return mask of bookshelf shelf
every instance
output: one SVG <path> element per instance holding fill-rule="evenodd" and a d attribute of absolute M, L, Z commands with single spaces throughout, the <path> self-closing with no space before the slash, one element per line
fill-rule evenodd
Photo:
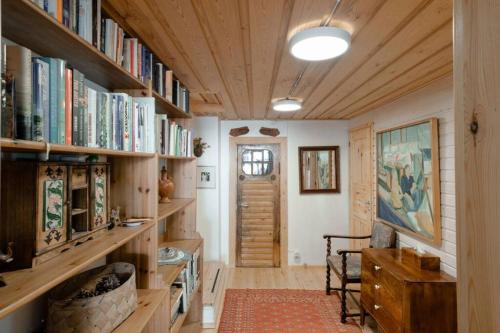
<path fill-rule="evenodd" d="M 159 155 L 160 160 L 161 159 L 172 160 L 180 160 L 191 161 L 196 159 L 197 158 L 193 156 L 189 157 L 180 156 L 168 155 Z"/>
<path fill-rule="evenodd" d="M 91 154 L 98 155 L 103 155 L 121 157 L 154 157 L 154 153 L 133 152 L 99 148 L 94 148 L 68 145 L 54 144 L 50 144 L 50 153 L 71 154 L 80 154 L 87 155 Z M 47 152 L 47 144 L 44 142 L 39 142 L 4 138 L 0 138 L 0 147 L 2 150 L 6 150 L 30 152 Z"/>
<path fill-rule="evenodd" d="M 74 249 L 61 254 L 50 260 L 33 268 L 4 273 L 1 274 L 7 286 L 1 288 L 2 297 L 0 299 L 0 319 L 4 317 L 43 294 L 67 279 L 75 275 L 90 264 L 105 256 L 142 233 L 157 225 L 155 222 L 148 222 L 136 228 L 127 228 L 117 227 L 107 233 L 98 239 L 88 241 Z"/>
<path fill-rule="evenodd" d="M 158 220 L 161 220 L 166 218 L 170 216 L 184 208 L 195 201 L 195 199 L 191 198 L 187 198 L 189 199 L 171 199 L 171 203 L 162 203 L 158 204 Z"/>
<path fill-rule="evenodd" d="M 26 47 L 43 56 L 65 59 L 70 66 L 75 68 L 82 72 L 86 78 L 110 90 L 119 89 L 147 89 L 146 85 L 110 59 L 93 46 L 49 15 L 30 0 L 17 0 L 15 1 L 2 1 L 2 11 L 9 15 L 2 15 L 2 36 Z"/>
<path fill-rule="evenodd" d="M 181 329 L 188 314 L 194 299 L 196 297 L 200 287 L 200 286 L 199 282 L 198 285 L 194 291 L 193 292 L 191 296 L 187 312 L 180 314 L 172 325 L 170 329 L 170 333 L 175 333 L 180 332 Z M 199 325 L 199 323 L 196 324 Z"/>
<path fill-rule="evenodd" d="M 152 95 L 155 99 L 156 112 L 162 114 L 167 114 L 171 118 L 184 118 L 189 119 L 193 116 L 189 113 L 184 112 L 184 111 L 172 103 L 155 91 L 152 91 Z"/>
<path fill-rule="evenodd" d="M 155 312 L 165 301 L 168 295 L 168 290 L 164 289 L 137 289 L 138 299 L 138 307 L 122 324 L 113 331 L 115 333 L 142 332 L 147 325 L 149 323 Z M 166 315 L 162 313 L 161 315 Z"/>
<path fill-rule="evenodd" d="M 186 265 L 186 261 L 182 261 L 175 265 L 158 265 L 158 275 L 162 283 L 162 288 L 169 288 Z M 159 243 L 158 247 L 174 247 L 188 252 L 193 253 L 202 245 L 203 239 L 194 239 L 192 240 L 182 240 Z"/>

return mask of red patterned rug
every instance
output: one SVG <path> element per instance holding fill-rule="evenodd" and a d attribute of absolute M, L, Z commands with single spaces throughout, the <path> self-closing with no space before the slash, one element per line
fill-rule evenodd
<path fill-rule="evenodd" d="M 223 311 L 219 327 L 219 333 L 231 333 L 235 332 L 246 333 L 282 333 L 358 333 L 362 330 L 352 319 L 346 324 L 340 324 L 340 300 L 336 294 L 327 297 L 324 291 L 308 290 L 274 289 L 228 289 L 226 292 Z"/>

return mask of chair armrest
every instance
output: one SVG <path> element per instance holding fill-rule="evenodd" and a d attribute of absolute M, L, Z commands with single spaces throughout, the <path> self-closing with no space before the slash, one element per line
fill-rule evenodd
<path fill-rule="evenodd" d="M 339 255 L 342 255 L 354 253 L 362 253 L 362 251 L 360 250 L 352 250 L 344 249 L 341 249 L 337 250 L 337 252 Z"/>
<path fill-rule="evenodd" d="M 342 235 L 326 234 L 322 236 L 325 239 L 335 238 L 346 239 L 366 239 L 371 238 L 371 235 L 360 236 Z"/>

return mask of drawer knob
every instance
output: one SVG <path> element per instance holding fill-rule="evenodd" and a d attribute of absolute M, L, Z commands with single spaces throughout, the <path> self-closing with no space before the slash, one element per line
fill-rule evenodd
<path fill-rule="evenodd" d="M 375 271 L 379 271 L 383 268 L 381 266 L 375 265 L 374 267 Z"/>
<path fill-rule="evenodd" d="M 379 289 L 382 287 L 378 284 L 375 284 L 374 287 L 377 291 Z"/>
<path fill-rule="evenodd" d="M 378 310 L 382 307 L 379 305 L 375 304 L 374 306 L 374 310 Z"/>

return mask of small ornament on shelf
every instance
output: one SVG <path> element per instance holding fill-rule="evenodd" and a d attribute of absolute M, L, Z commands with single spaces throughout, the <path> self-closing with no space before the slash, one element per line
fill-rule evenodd
<path fill-rule="evenodd" d="M 193 138 L 194 155 L 197 157 L 201 157 L 206 149 L 210 147 L 206 142 L 202 142 L 202 138 L 198 137 L 194 139 Z"/>
<path fill-rule="evenodd" d="M 165 166 L 162 167 L 159 183 L 159 194 L 160 198 L 159 202 L 162 203 L 168 203 L 171 201 L 170 198 L 172 196 L 175 187 L 172 179 L 167 173 Z"/>

